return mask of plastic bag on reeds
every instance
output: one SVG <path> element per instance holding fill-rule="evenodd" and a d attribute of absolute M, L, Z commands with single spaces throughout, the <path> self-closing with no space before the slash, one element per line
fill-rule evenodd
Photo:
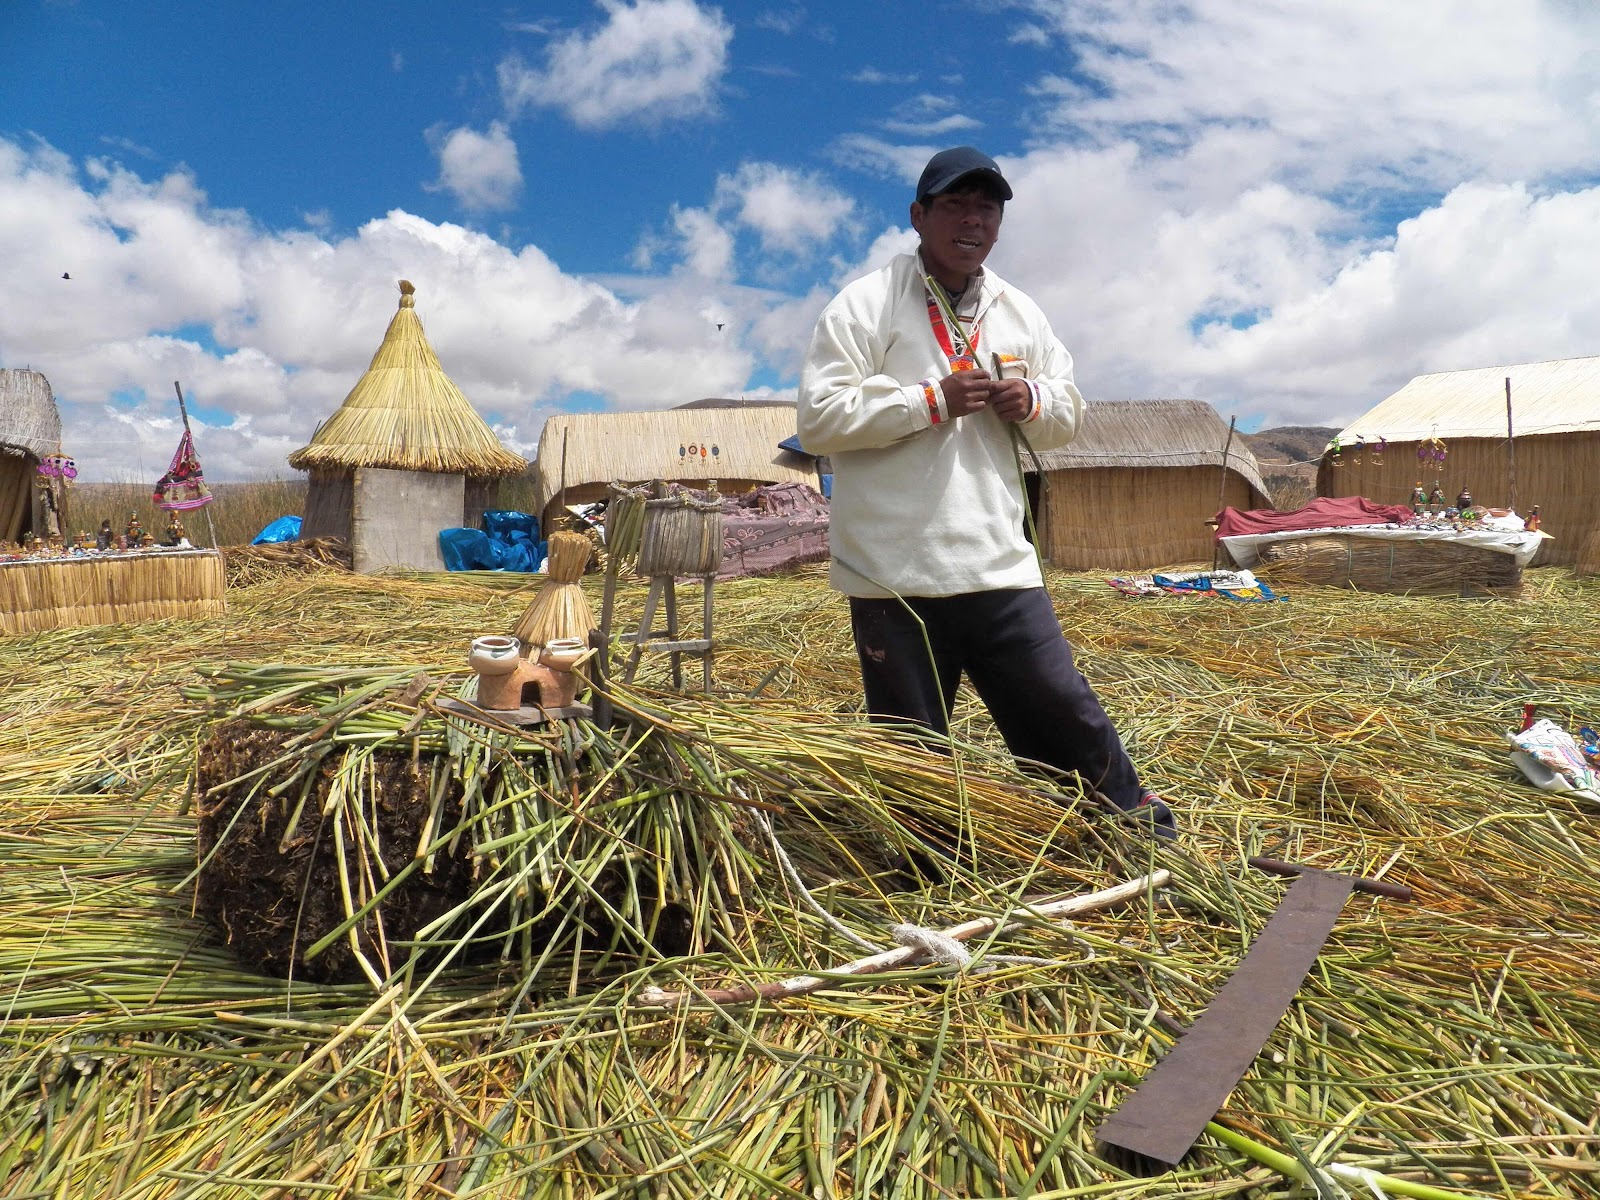
<path fill-rule="evenodd" d="M 581 534 L 569 531 L 559 531 L 551 535 L 548 545 L 547 577 L 512 631 L 522 644 L 525 656 L 537 657 L 537 649 L 558 638 L 575 637 L 585 639 L 598 625 L 580 583 L 593 549 L 588 539 Z"/>
<path fill-rule="evenodd" d="M 721 501 L 714 492 L 705 500 L 679 491 L 671 496 L 646 501 L 637 572 L 646 576 L 700 576 L 716 574 L 722 558 L 722 518 Z"/>

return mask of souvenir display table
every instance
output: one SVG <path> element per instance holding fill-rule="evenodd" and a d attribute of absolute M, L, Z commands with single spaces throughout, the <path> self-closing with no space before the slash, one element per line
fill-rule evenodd
<path fill-rule="evenodd" d="M 1511 556 L 1519 568 L 1527 566 L 1549 534 L 1541 532 L 1511 531 L 1438 525 L 1400 525 L 1338 527 L 1249 534 L 1221 538 L 1221 543 L 1239 567 L 1252 568 L 1273 558 L 1263 549 L 1276 543 L 1313 538 L 1336 537 L 1391 542 L 1426 542 L 1481 549 Z"/>
<path fill-rule="evenodd" d="M 217 616 L 225 613 L 223 559 L 217 550 L 149 548 L 130 551 L 76 552 L 54 556 L 31 556 L 0 560 L 0 634 L 15 634 L 70 627 L 181 618 L 192 619 Z"/>
<path fill-rule="evenodd" d="M 1236 564 L 1287 580 L 1382 592 L 1450 595 L 1509 594 L 1521 586 L 1523 568 L 1533 559 L 1548 534 L 1538 531 L 1517 531 L 1439 524 L 1409 524 L 1341 527 L 1244 534 L 1218 539 Z"/>

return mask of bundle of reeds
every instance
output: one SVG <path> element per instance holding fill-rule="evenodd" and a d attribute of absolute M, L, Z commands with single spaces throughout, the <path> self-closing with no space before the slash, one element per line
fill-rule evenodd
<path fill-rule="evenodd" d="M 588 539 L 582 534 L 571 531 L 557 531 L 548 538 L 548 560 L 546 577 L 514 628 L 514 634 L 521 642 L 526 656 L 535 657 L 540 647 L 557 638 L 577 637 L 585 639 L 597 625 L 589 602 L 580 585 L 593 549 Z"/>
<path fill-rule="evenodd" d="M 320 537 L 289 542 L 229 546 L 222 549 L 229 587 L 252 586 L 282 577 L 322 569 L 349 571 L 352 567 L 352 554 L 348 541 L 339 537 Z"/>
<path fill-rule="evenodd" d="M 1501 595 L 1513 592 L 1522 583 L 1522 569 L 1511 555 L 1479 547 L 1443 541 L 1411 541 L 1339 535 L 1325 535 L 1270 542 L 1261 548 L 1262 573 L 1276 585 L 1324 585 L 1398 594 L 1437 595 Z"/>
<path fill-rule="evenodd" d="M 219 616 L 225 612 L 223 560 L 216 551 L 161 552 L 157 551 L 89 558 L 36 559 L 0 564 L 0 633 L 27 633 L 60 628 L 154 621 L 171 618 L 194 619 Z"/>

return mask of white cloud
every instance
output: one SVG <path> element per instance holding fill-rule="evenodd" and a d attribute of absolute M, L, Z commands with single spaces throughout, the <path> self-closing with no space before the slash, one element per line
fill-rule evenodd
<path fill-rule="evenodd" d="M 853 200 L 812 174 L 766 162 L 746 162 L 735 173 L 719 176 L 716 188 L 716 205 L 719 210 L 732 210 L 739 222 L 758 233 L 763 250 L 797 255 L 813 245 L 829 241 L 847 231 L 855 206 Z"/>
<path fill-rule="evenodd" d="M 747 326 L 776 299 L 747 291 L 731 302 L 726 286 L 688 273 L 649 283 L 633 300 L 600 283 L 566 275 L 535 245 L 512 250 L 481 233 L 396 210 L 341 238 L 302 230 L 272 233 L 213 206 L 185 173 L 148 181 L 101 163 L 81 170 L 47 145 L 26 149 L 0 138 L 0 261 L 7 263 L 7 303 L 0 305 L 0 362 L 43 371 L 62 403 L 68 445 L 89 478 L 155 478 L 175 446 L 172 380 L 181 379 L 196 416 L 196 437 L 208 473 L 222 479 L 291 473 L 284 461 L 339 404 L 367 366 L 399 301 L 395 280 L 407 277 L 417 286 L 417 309 L 445 369 L 487 419 L 520 447 L 534 443 L 545 418 L 572 392 L 589 392 L 618 407 L 660 407 L 712 394 L 736 394 L 761 363 L 744 340 L 718 331 L 703 314 L 719 304 Z"/>
<path fill-rule="evenodd" d="M 914 137 L 941 138 L 951 133 L 981 128 L 982 123 L 968 114 L 954 110 L 958 107 L 955 101 L 946 96 L 930 93 L 924 93 L 897 105 L 891 117 L 882 123 L 884 128 L 892 132 Z"/>
<path fill-rule="evenodd" d="M 801 6 L 782 10 L 771 9 L 763 11 L 756 16 L 754 23 L 756 27 L 786 35 L 792 35 L 805 25 L 807 18 L 806 10 Z"/>
<path fill-rule="evenodd" d="M 503 122 L 494 122 L 483 134 L 465 126 L 446 131 L 436 129 L 429 132 L 428 139 L 439 161 L 440 177 L 434 188 L 449 191 L 464 209 L 476 212 L 505 210 L 514 206 L 523 182 L 516 145 Z"/>
<path fill-rule="evenodd" d="M 528 66 L 518 55 L 506 58 L 498 68 L 503 103 L 514 114 L 532 106 L 560 108 L 580 129 L 604 129 L 632 122 L 651 127 L 713 112 L 718 85 L 725 71 L 733 29 L 717 8 L 702 8 L 692 0 L 637 0 L 634 4 L 603 0 L 607 20 L 599 28 L 558 38 L 547 48 L 542 69 Z"/>
<path fill-rule="evenodd" d="M 872 66 L 868 66 L 846 76 L 846 81 L 873 85 L 884 84 L 904 85 L 916 82 L 918 77 L 913 73 L 899 72 L 888 72 Z"/>
<path fill-rule="evenodd" d="M 1323 198 L 1265 179 L 1225 197 L 1202 187 L 1175 197 L 1167 179 L 1173 168 L 1126 143 L 1105 149 L 1042 150 L 1002 164 L 1015 189 L 992 264 L 1040 302 L 1077 361 L 1080 383 L 1091 398 L 1195 396 L 1228 411 L 1265 411 L 1275 423 L 1339 424 L 1354 417 L 1418 372 L 1591 354 L 1600 346 L 1600 301 L 1586 282 L 1600 265 L 1600 189 L 1538 192 L 1516 182 L 1462 184 L 1386 237 L 1353 237 L 1353 215 Z"/>
<path fill-rule="evenodd" d="M 1182 149 L 1221 127 L 1253 131 L 1258 160 L 1315 190 L 1408 183 L 1435 191 L 1480 174 L 1515 177 L 1591 169 L 1600 120 L 1591 62 L 1600 9 L 1568 3 L 1505 4 L 1499 0 L 1348 0 L 1333 6 L 1252 0 L 1124 0 L 1115 4 L 1033 0 L 1033 14 L 1072 46 L 1082 84 L 1067 76 L 1051 80 L 1048 136 L 1089 133 L 1105 145 L 1128 139 Z"/>
<path fill-rule="evenodd" d="M 684 267 L 690 274 L 709 280 L 725 280 L 729 275 L 733 259 L 734 247 L 732 234 L 707 210 L 695 208 L 675 208 L 672 215 L 674 228 L 681 238 Z"/>

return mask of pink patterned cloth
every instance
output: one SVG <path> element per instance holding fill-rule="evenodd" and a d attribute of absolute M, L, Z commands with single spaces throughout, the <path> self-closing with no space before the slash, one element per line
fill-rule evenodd
<path fill-rule="evenodd" d="M 829 502 L 818 492 L 803 484 L 792 482 L 761 486 L 746 494 L 723 498 L 723 556 L 717 577 L 724 579 L 776 573 L 828 557 Z"/>

